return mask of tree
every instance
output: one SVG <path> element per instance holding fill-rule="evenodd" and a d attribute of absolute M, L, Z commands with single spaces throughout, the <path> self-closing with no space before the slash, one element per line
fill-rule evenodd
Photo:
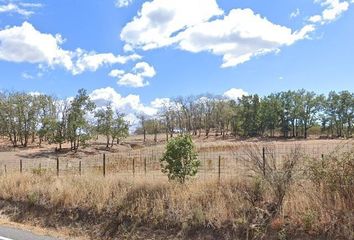
<path fill-rule="evenodd" d="M 56 122 L 54 128 L 55 126 L 54 142 L 58 144 L 59 144 L 59 150 L 63 149 L 62 148 L 62 144 L 66 141 L 67 137 L 67 126 L 69 109 L 69 105 L 68 101 L 56 101 Z"/>
<path fill-rule="evenodd" d="M 71 103 L 71 106 L 69 110 L 68 119 L 68 137 L 70 141 L 71 145 L 71 149 L 76 151 L 79 147 L 80 143 L 85 143 L 86 140 L 90 138 L 90 126 L 86 117 L 85 117 L 87 113 L 91 113 L 95 108 L 95 104 L 92 102 L 87 94 L 86 90 L 80 89 L 78 93 Z"/>
<path fill-rule="evenodd" d="M 113 111 L 111 105 L 109 105 L 105 108 L 107 109 L 99 109 L 95 114 L 95 116 L 97 120 L 97 125 L 96 127 L 97 133 L 101 134 L 105 136 L 106 136 L 106 148 L 109 148 L 110 141 L 113 131 Z"/>
<path fill-rule="evenodd" d="M 318 117 L 317 113 L 321 110 L 321 102 L 324 101 L 324 97 L 322 95 L 318 96 L 313 92 L 306 92 L 303 96 L 303 107 L 300 112 L 300 116 L 301 116 L 304 127 L 304 138 L 308 138 L 308 129 L 314 125 Z"/>
<path fill-rule="evenodd" d="M 129 126 L 128 122 L 124 119 L 124 115 L 117 112 L 116 113 L 113 119 L 112 130 L 112 141 L 111 146 L 113 146 L 114 139 L 115 140 L 117 140 L 117 144 L 119 144 L 121 140 L 129 136 Z"/>
<path fill-rule="evenodd" d="M 141 127 L 143 131 L 143 141 L 145 144 L 146 140 L 146 118 L 147 118 L 145 114 L 144 113 L 140 113 L 140 115 L 139 113 L 137 117 L 140 121 Z"/>
<path fill-rule="evenodd" d="M 166 174 L 170 180 L 176 180 L 183 184 L 188 176 L 195 176 L 198 171 L 198 167 L 200 166 L 200 162 L 197 158 L 197 154 L 194 149 L 194 145 L 192 139 L 190 135 L 185 134 L 176 137 L 171 140 L 167 143 L 166 150 L 163 156 L 160 160 L 162 172 Z"/>

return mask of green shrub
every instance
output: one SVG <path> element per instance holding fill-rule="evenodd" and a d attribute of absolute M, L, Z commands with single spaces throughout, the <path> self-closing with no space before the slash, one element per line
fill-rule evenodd
<path fill-rule="evenodd" d="M 181 135 L 168 142 L 165 152 L 163 156 L 160 160 L 162 171 L 163 173 L 167 174 L 170 180 L 176 180 L 183 184 L 188 176 L 196 176 L 200 162 L 197 158 L 197 153 L 195 152 L 195 148 L 192 139 L 190 135 Z"/>
<path fill-rule="evenodd" d="M 40 168 L 39 167 L 37 168 L 32 169 L 32 173 L 35 175 L 37 175 L 41 176 L 45 174 L 46 173 L 46 169 Z"/>
<path fill-rule="evenodd" d="M 317 189 L 322 189 L 322 193 L 325 201 L 331 208 L 334 202 L 339 196 L 346 208 L 350 209 L 354 209 L 354 201 L 353 203 L 354 195 L 354 148 L 353 150 L 340 153 L 335 153 L 325 157 L 320 160 L 314 160 L 310 162 L 309 173 L 310 178 L 319 188 Z"/>

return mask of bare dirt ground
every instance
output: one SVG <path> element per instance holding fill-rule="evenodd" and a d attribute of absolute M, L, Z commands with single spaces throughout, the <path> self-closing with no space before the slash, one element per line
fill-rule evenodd
<path fill-rule="evenodd" d="M 36 143 L 32 144 L 26 148 L 16 147 L 17 148 L 12 147 L 9 141 L 5 139 L 0 139 L 0 162 L 3 160 L 10 160 L 17 161 L 20 159 L 31 159 L 35 160 L 44 159 L 53 159 L 57 157 L 66 158 L 84 158 L 84 157 L 101 155 L 103 153 L 114 153 L 132 150 L 148 150 L 155 149 L 162 150 L 165 145 L 166 141 L 164 133 L 157 136 L 159 140 L 155 143 L 152 135 L 147 135 L 147 139 L 144 144 L 142 135 L 134 135 L 130 136 L 119 145 L 114 144 L 113 148 L 107 149 L 105 148 L 105 137 L 100 137 L 89 142 L 87 147 L 81 147 L 77 153 L 69 151 L 70 143 L 63 144 L 63 150 L 59 152 L 56 152 L 57 145 L 53 144 L 43 144 L 40 146 Z M 307 140 L 299 139 L 290 139 L 286 140 L 282 139 L 260 139 L 256 138 L 246 139 L 236 139 L 231 137 L 224 139 L 219 136 L 211 136 L 207 138 L 204 136 L 199 137 L 193 137 L 198 151 L 202 152 L 206 152 L 229 148 L 230 150 L 234 149 L 238 146 L 242 146 L 255 144 L 266 145 L 274 145 L 281 147 L 300 145 L 310 148 L 321 148 L 326 149 L 330 146 L 335 146 L 346 142 L 349 140 L 335 139 L 328 140 L 326 139 L 311 139 Z"/>
<path fill-rule="evenodd" d="M 111 173 L 122 173 L 130 175 L 147 173 L 154 176 L 161 175 L 159 160 L 163 153 L 166 142 L 166 138 L 165 134 L 159 134 L 156 143 L 153 135 L 148 135 L 144 144 L 142 135 L 134 135 L 130 136 L 119 145 L 115 144 L 112 148 L 106 149 L 105 137 L 101 136 L 88 142 L 87 146 L 83 146 L 76 152 L 70 151 L 70 144 L 64 144 L 62 151 L 56 151 L 57 144 L 42 144 L 40 147 L 36 142 L 26 148 L 16 147 L 12 147 L 9 141 L 4 138 L 0 139 L 0 174 L 20 171 L 21 165 L 24 171 L 40 171 L 44 169 L 55 172 L 57 168 L 56 158 L 60 158 L 60 172 L 64 171 L 77 174 L 85 171 L 86 173 L 92 170 L 101 174 L 102 172 L 102 160 L 103 154 L 106 154 L 108 170 Z M 193 138 L 202 163 L 201 172 L 214 175 L 221 171 L 223 175 L 232 175 L 243 166 L 242 158 L 244 158 L 246 149 L 253 146 L 273 148 L 280 158 L 288 154 L 296 147 L 301 147 L 303 151 L 311 157 L 320 158 L 322 154 L 327 154 L 335 150 L 339 146 L 344 146 L 353 143 L 353 140 L 335 139 L 331 140 L 327 139 L 289 139 L 287 140 L 278 138 L 268 139 L 261 138 L 239 139 L 211 135 L 210 137 L 200 136 L 194 136 Z M 218 170 L 218 164 L 221 164 L 221 170 Z M 221 163 L 217 162 L 221 159 Z"/>
<path fill-rule="evenodd" d="M 91 140 L 86 147 L 82 147 L 76 153 L 69 150 L 70 144 L 63 144 L 63 150 L 59 152 L 56 151 L 57 145 L 53 144 L 42 144 L 40 147 L 37 143 L 31 144 L 26 148 L 18 147 L 15 148 L 11 146 L 10 142 L 4 138 L 0 139 L 0 162 L 3 160 L 10 160 L 17 161 L 20 159 L 31 159 L 35 160 L 44 159 L 55 159 L 56 157 L 67 158 L 82 158 L 100 155 L 104 153 L 116 153 L 134 150 L 147 151 L 152 149 L 163 150 L 166 142 L 166 138 L 164 134 L 158 134 L 158 142 L 154 142 L 152 135 L 148 135 L 145 144 L 143 141 L 143 135 L 134 135 L 130 136 L 119 145 L 114 145 L 111 149 L 106 149 L 104 136 L 97 139 Z M 209 136 L 208 138 L 204 136 L 198 137 L 197 136 L 193 138 L 198 151 L 203 152 L 207 152 L 221 150 L 232 150 L 247 145 L 259 144 L 260 145 L 273 145 L 279 148 L 284 147 L 300 145 L 309 148 L 321 149 L 326 150 L 330 146 L 335 146 L 345 143 L 351 140 L 337 139 L 310 139 L 306 140 L 302 139 L 280 139 L 275 138 L 271 139 L 260 139 L 256 138 L 244 139 L 236 139 L 232 137 L 227 137 L 224 139 L 219 136 Z"/>

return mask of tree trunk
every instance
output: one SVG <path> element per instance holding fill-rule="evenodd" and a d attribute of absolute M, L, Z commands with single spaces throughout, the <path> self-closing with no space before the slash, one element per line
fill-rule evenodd
<path fill-rule="evenodd" d="M 109 136 L 107 134 L 106 138 L 107 136 L 106 141 L 106 148 L 109 148 L 110 140 Z"/>

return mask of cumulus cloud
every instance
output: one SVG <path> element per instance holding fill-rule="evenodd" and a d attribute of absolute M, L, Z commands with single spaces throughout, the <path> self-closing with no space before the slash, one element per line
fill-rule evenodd
<path fill-rule="evenodd" d="M 97 89 L 90 93 L 89 96 L 93 102 L 95 102 L 97 108 L 103 108 L 109 104 L 111 104 L 113 110 L 122 113 L 126 114 L 126 120 L 130 121 L 133 125 L 138 123 L 137 121 L 136 114 L 144 114 L 148 116 L 152 116 L 158 113 L 158 112 L 164 104 L 161 103 L 169 101 L 167 98 L 153 100 L 150 104 L 144 105 L 141 101 L 139 95 L 130 94 L 126 96 L 123 96 L 110 87 L 106 87 L 108 88 L 103 88 Z"/>
<path fill-rule="evenodd" d="M 123 28 L 120 36 L 127 44 L 125 48 L 127 49 L 139 47 L 145 50 L 157 48 L 170 45 L 176 42 L 177 38 L 175 36 L 179 31 L 197 24 L 208 20 L 212 17 L 221 15 L 223 12 L 218 6 L 215 0 L 203 0 L 203 3 L 199 0 L 172 0 L 168 1 L 164 0 L 156 0 L 149 2 L 145 2 L 142 6 L 136 17 Z"/>
<path fill-rule="evenodd" d="M 113 71 L 112 69 L 108 75 L 111 77 L 118 77 L 122 76 L 125 72 L 124 70 L 117 69 L 113 69 Z"/>
<path fill-rule="evenodd" d="M 179 35 L 180 41 L 179 45 L 181 49 L 193 52 L 209 51 L 214 54 L 223 56 L 223 62 L 222 67 L 232 67 L 250 60 L 253 57 L 279 51 L 282 46 L 290 45 L 299 40 L 305 38 L 308 34 L 314 30 L 313 26 L 308 25 L 299 31 L 294 32 L 290 29 L 286 27 L 274 24 L 268 20 L 255 13 L 250 9 L 232 9 L 229 14 L 220 19 L 202 23 L 187 29 Z"/>
<path fill-rule="evenodd" d="M 320 3 L 322 5 L 321 6 L 325 7 L 322 13 L 318 15 L 314 15 L 309 18 L 309 21 L 313 23 L 317 23 L 324 24 L 329 23 L 335 20 L 345 12 L 349 9 L 350 2 L 349 1 L 331 0 L 315 0 L 316 3 Z"/>
<path fill-rule="evenodd" d="M 248 92 L 247 92 L 242 89 L 234 88 L 232 88 L 228 90 L 222 95 L 225 97 L 231 100 L 235 100 L 236 101 L 241 98 L 243 97 L 241 96 L 245 96 L 249 95 Z"/>
<path fill-rule="evenodd" d="M 0 60 L 3 60 L 13 62 L 45 63 L 51 66 L 56 65 L 61 65 L 70 70 L 73 66 L 71 59 L 72 53 L 59 47 L 63 43 L 63 39 L 60 34 L 54 35 L 38 32 L 29 22 L 25 22 L 20 26 L 16 26 L 0 30 Z"/>
<path fill-rule="evenodd" d="M 120 85 L 125 86 L 136 87 L 134 88 L 143 87 L 149 85 L 149 82 L 145 79 L 147 78 L 151 78 L 155 76 L 156 74 L 154 67 L 149 64 L 145 62 L 139 62 L 132 68 L 131 72 L 125 73 L 124 71 L 115 69 L 115 70 L 110 71 L 109 76 L 118 78 L 118 79 L 117 83 Z"/>
<path fill-rule="evenodd" d="M 63 49 L 61 46 L 64 42 L 64 40 L 60 34 L 53 35 L 48 33 L 43 33 L 39 31 L 31 24 L 25 21 L 21 26 L 16 26 L 10 27 L 0 30 L 0 60 L 12 62 L 25 62 L 39 64 L 43 67 L 45 65 L 51 67 L 60 66 L 71 72 L 75 75 L 87 71 L 95 71 L 100 67 L 105 65 L 120 64 L 124 64 L 129 61 L 134 61 L 141 58 L 141 56 L 134 54 L 126 56 L 115 55 L 111 53 L 100 53 L 90 52 L 80 49 L 73 51 Z"/>
<path fill-rule="evenodd" d="M 121 38 L 126 44 L 125 49 L 130 50 L 136 48 L 147 50 L 173 45 L 184 50 L 195 53 L 205 51 L 210 52 L 215 55 L 220 55 L 223 59 L 222 67 L 232 67 L 250 60 L 253 57 L 279 51 L 281 47 L 294 44 L 296 41 L 308 38 L 309 34 L 315 30 L 314 24 L 307 24 L 302 28 L 295 31 L 287 27 L 275 24 L 260 15 L 255 13 L 250 9 L 232 9 L 227 15 L 220 9 L 215 0 L 209 0 L 201 2 L 197 0 L 172 0 L 168 1 L 160 0 L 152 0 L 154 1 L 144 3 L 137 16 L 130 22 L 126 24 L 121 33 Z"/>
<path fill-rule="evenodd" d="M 116 7 L 121 8 L 129 6 L 133 1 L 134 0 L 116 0 L 115 5 Z"/>
<path fill-rule="evenodd" d="M 24 3 L 20 2 L 20 3 L 9 2 L 6 4 L 0 5 L 0 13 L 15 13 L 21 15 L 25 17 L 28 17 L 35 13 L 34 10 L 36 8 L 42 7 L 42 4 L 38 3 Z"/>
<path fill-rule="evenodd" d="M 135 61 L 142 58 L 141 57 L 140 55 L 134 54 L 126 56 L 117 55 L 117 56 L 111 53 L 98 53 L 92 52 L 88 53 L 80 49 L 78 49 L 75 53 L 75 57 L 76 61 L 74 66 L 72 70 L 73 74 L 79 74 L 83 72 L 88 70 L 92 71 L 96 71 L 96 70 L 104 65 L 123 64 L 127 63 L 129 61 Z"/>

